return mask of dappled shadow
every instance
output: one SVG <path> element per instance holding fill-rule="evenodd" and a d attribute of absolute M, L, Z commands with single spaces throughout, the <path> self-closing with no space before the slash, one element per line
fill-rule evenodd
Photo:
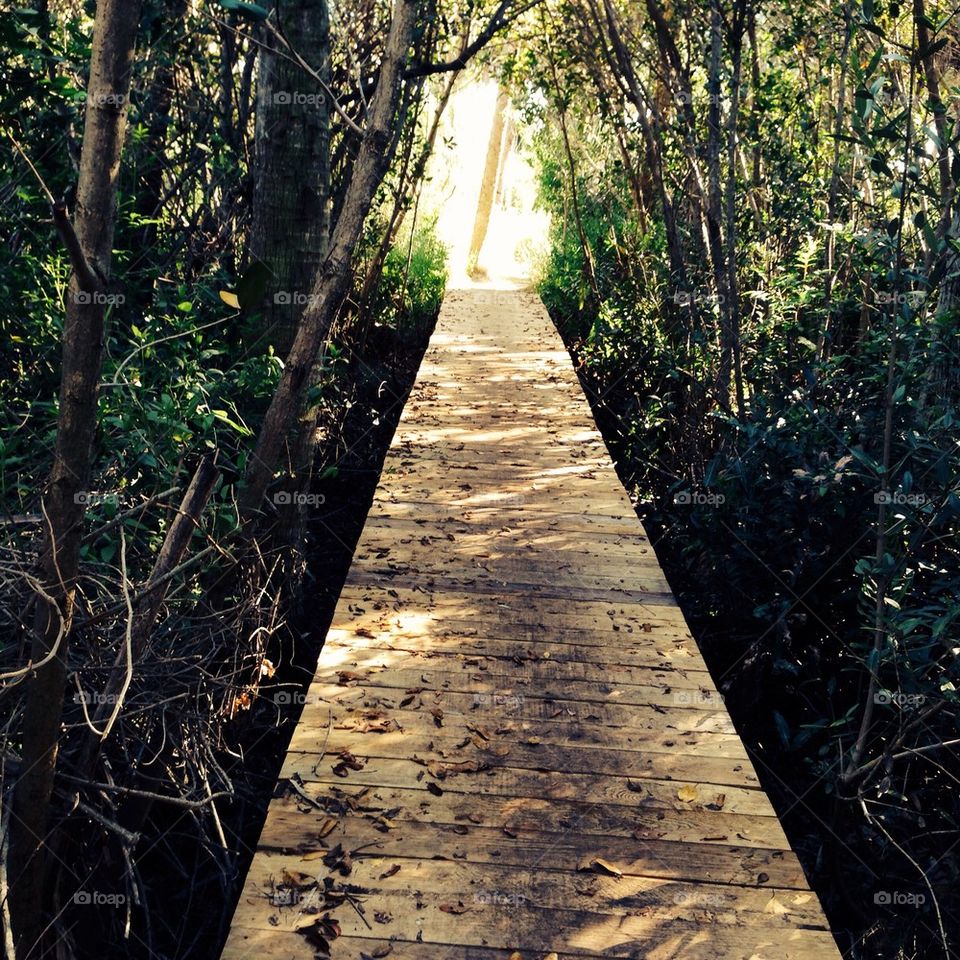
<path fill-rule="evenodd" d="M 334 915 L 340 936 L 330 942 L 333 957 L 456 958 L 542 960 L 543 956 L 802 960 L 838 956 L 820 909 L 754 771 L 600 439 L 567 357 L 537 300 L 524 292 L 489 290 L 452 293 L 403 417 L 285 763 L 280 790 L 270 809 L 225 957 L 241 960 L 266 948 L 292 958 L 313 956 L 302 929 L 317 930 L 318 916 Z"/>

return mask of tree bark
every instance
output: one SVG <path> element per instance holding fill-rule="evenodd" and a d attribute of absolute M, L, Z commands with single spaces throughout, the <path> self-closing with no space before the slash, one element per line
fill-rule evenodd
<path fill-rule="evenodd" d="M 488 143 L 481 185 L 467 258 L 467 274 L 473 276 L 477 273 L 479 257 L 485 240 L 493 204 L 504 125 L 504 120 L 508 99 L 506 91 L 499 87 Z"/>
<path fill-rule="evenodd" d="M 312 281 L 327 252 L 329 242 L 330 148 L 330 106 L 321 82 L 301 67 L 279 39 L 272 36 L 260 55 L 256 102 L 256 136 L 251 251 L 254 257 L 267 265 L 273 274 L 263 308 L 264 322 L 279 356 L 285 357 L 291 348 Z M 327 0 L 275 0 L 274 13 L 277 28 L 293 50 L 307 62 L 328 87 L 330 78 L 329 10 Z"/>
<path fill-rule="evenodd" d="M 25 701 L 21 772 L 15 788 L 10 833 L 11 914 L 18 957 L 40 958 L 42 950 L 36 948 L 43 929 L 44 893 L 44 846 L 55 773 L 67 669 L 67 652 L 77 579 L 85 498 L 89 485 L 103 347 L 106 303 L 105 289 L 110 270 L 118 180 L 140 6 L 139 0 L 99 0 L 95 21 L 74 229 L 82 263 L 76 260 L 67 295 L 57 438 L 52 468 L 42 499 L 47 528 L 41 548 L 38 577 L 45 594 L 38 597 L 31 658 L 38 667 L 28 683 Z"/>
<path fill-rule="evenodd" d="M 389 33 L 358 156 L 354 165 L 341 212 L 333 232 L 329 252 L 316 274 L 309 302 L 303 314 L 280 380 L 267 411 L 245 471 L 244 485 L 239 497 L 239 508 L 242 521 L 247 524 L 259 511 L 290 431 L 297 419 L 301 397 L 322 344 L 348 290 L 351 279 L 351 260 L 375 194 L 386 173 L 395 111 L 416 22 L 417 6 L 415 0 L 395 0 Z"/>

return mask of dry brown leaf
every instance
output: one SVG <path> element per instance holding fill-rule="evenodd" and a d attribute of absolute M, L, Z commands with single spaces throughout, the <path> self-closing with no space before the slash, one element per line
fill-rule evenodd
<path fill-rule="evenodd" d="M 464 905 L 461 900 L 454 904 L 441 904 L 438 909 L 449 914 L 460 915 L 466 912 L 469 908 Z"/>
<path fill-rule="evenodd" d="M 283 867 L 281 875 L 283 884 L 290 887 L 301 888 L 312 886 L 316 883 L 316 879 L 313 875 L 299 871 L 291 870 Z"/>
<path fill-rule="evenodd" d="M 322 824 L 318 831 L 318 836 L 322 839 L 329 835 L 337 826 L 338 821 L 332 818 L 327 818 Z"/>
<path fill-rule="evenodd" d="M 379 880 L 383 880 L 393 876 L 401 870 L 401 864 L 395 864 L 379 875 Z"/>

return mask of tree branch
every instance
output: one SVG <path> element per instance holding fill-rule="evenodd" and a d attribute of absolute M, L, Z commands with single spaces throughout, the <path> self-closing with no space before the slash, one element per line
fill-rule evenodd
<path fill-rule="evenodd" d="M 476 39 L 466 46 L 457 57 L 449 61 L 430 64 L 416 63 L 407 69 L 403 75 L 403 79 L 411 79 L 464 69 L 473 56 L 486 46 L 496 33 L 513 22 L 521 15 L 539 4 L 542 0 L 531 0 L 507 18 L 506 13 L 514 0 L 501 0 L 500 4 L 483 30 Z"/>

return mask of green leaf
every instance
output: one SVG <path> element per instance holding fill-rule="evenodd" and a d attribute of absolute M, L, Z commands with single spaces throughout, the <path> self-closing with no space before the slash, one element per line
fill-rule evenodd
<path fill-rule="evenodd" d="M 269 11 L 258 4 L 250 2 L 246 0 L 219 0 L 219 5 L 225 9 L 237 12 L 253 20 L 265 20 L 269 15 Z"/>
<path fill-rule="evenodd" d="M 778 711 L 774 710 L 773 715 L 778 734 L 784 747 L 789 749 L 791 737 L 791 733 L 789 725 L 784 717 Z"/>

